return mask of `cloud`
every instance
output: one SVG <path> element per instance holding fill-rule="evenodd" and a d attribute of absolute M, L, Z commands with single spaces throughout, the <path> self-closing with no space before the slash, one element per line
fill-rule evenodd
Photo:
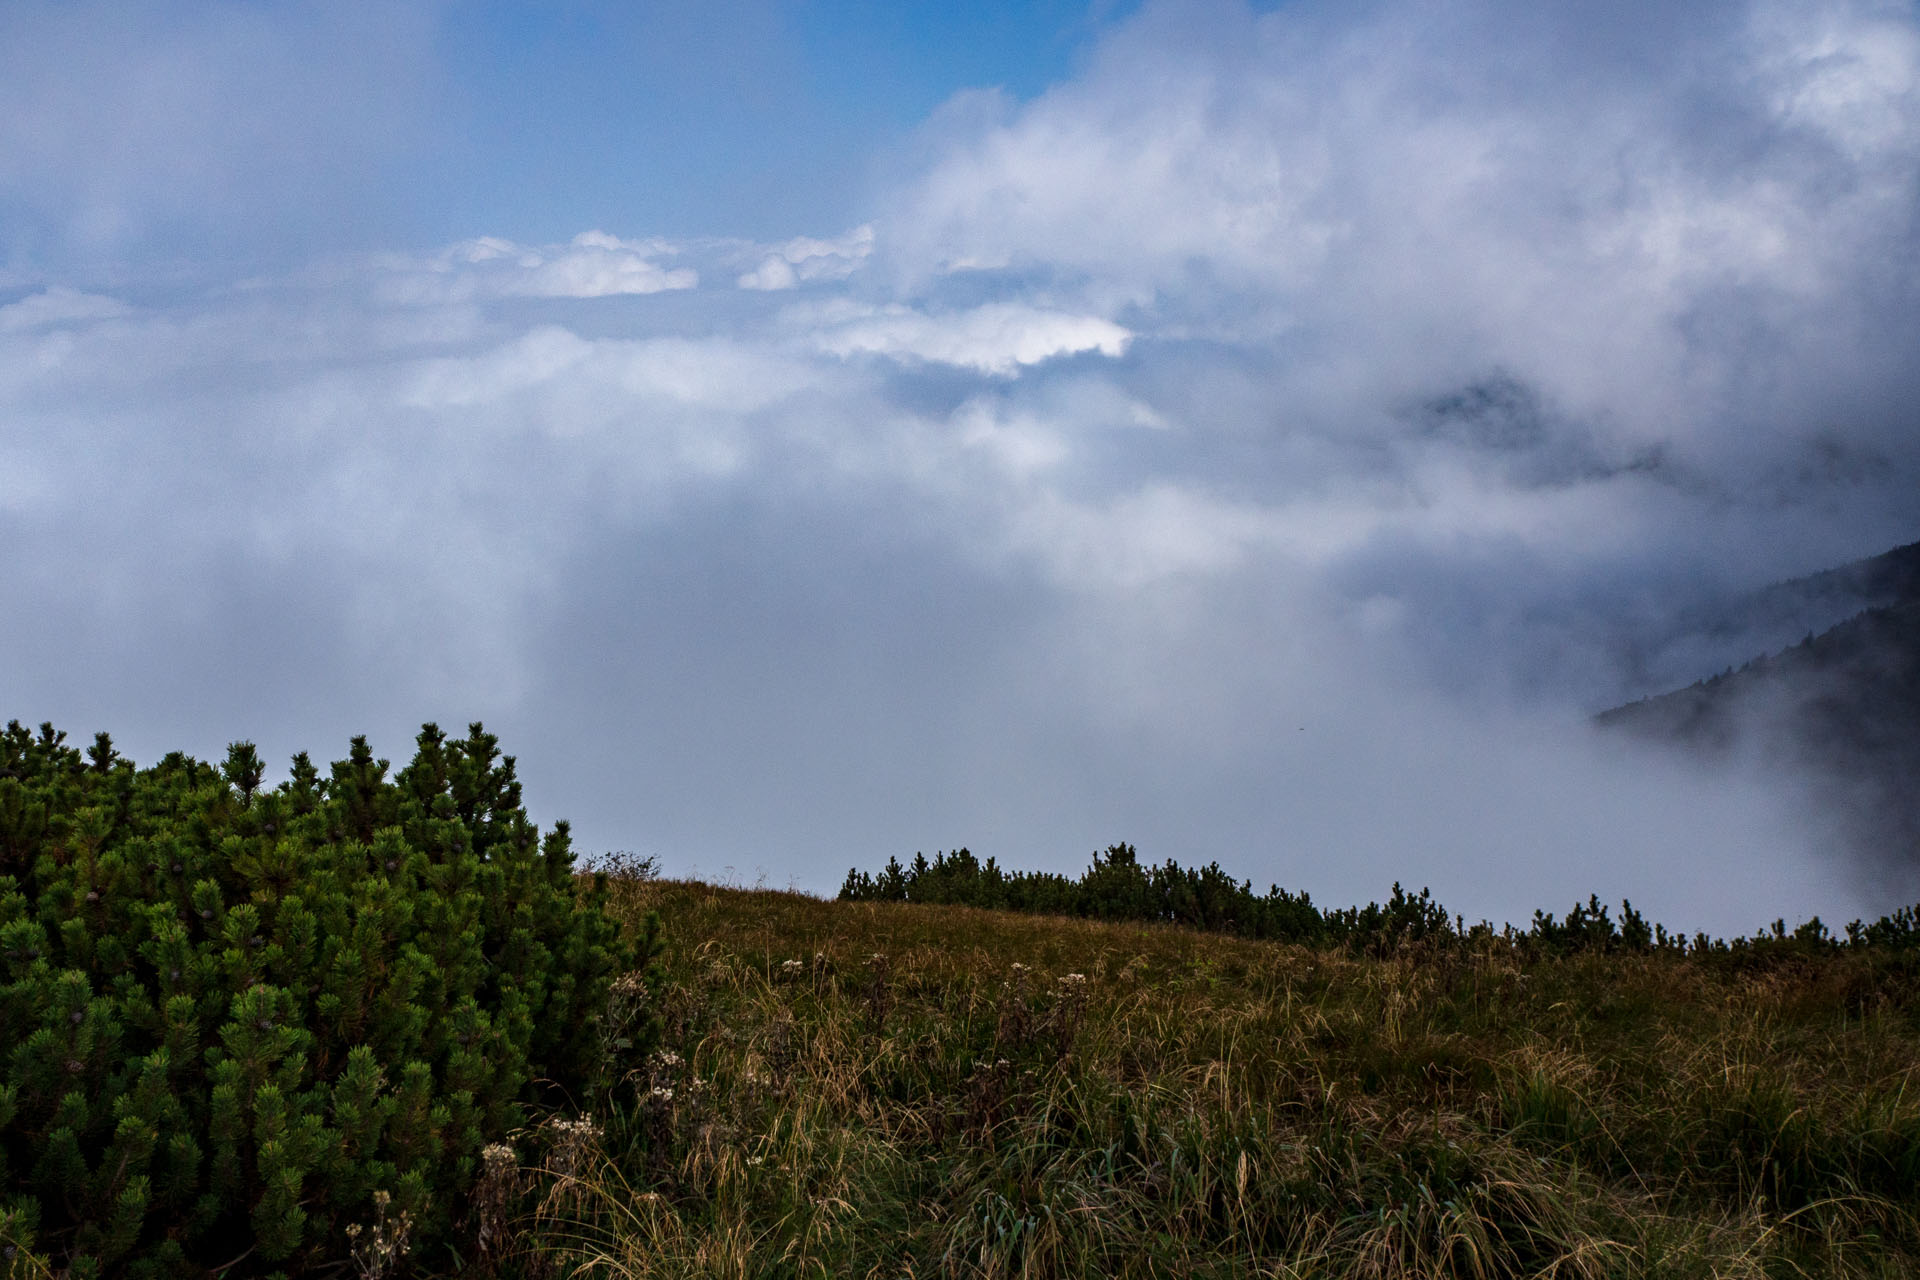
<path fill-rule="evenodd" d="M 755 268 L 736 277 L 738 287 L 749 290 L 772 291 L 792 289 L 803 283 L 844 279 L 860 269 L 872 252 L 874 241 L 874 228 L 868 223 L 835 240 L 822 240 L 806 237 L 796 238 L 770 250 Z"/>
<path fill-rule="evenodd" d="M 597 231 L 577 236 L 566 251 L 543 256 L 537 253 L 522 255 L 516 264 L 527 274 L 518 282 L 502 286 L 503 293 L 531 296 L 589 298 L 625 294 L 643 294 L 696 287 L 699 274 L 690 268 L 664 268 L 650 259 L 667 248 L 662 242 L 633 243 Z"/>
<path fill-rule="evenodd" d="M 1693 580 L 1792 574 L 1913 537 L 1920 445 L 1911 409 L 1916 386 L 1912 191 L 1920 178 L 1920 75 L 1912 16 L 1871 5 L 1719 4 L 1681 16 L 1576 5 L 1537 15 L 1509 5 L 1248 8 L 1235 3 L 1152 5 L 1094 52 L 1085 74 L 1025 105 L 967 94 L 928 127 L 926 164 L 887 208 L 874 261 L 901 288 L 933 299 L 992 291 L 1122 323 L 1131 335 L 1128 378 L 1180 425 L 1185 448 L 1153 450 L 1162 462 L 1250 499 L 1269 525 L 1300 530 L 1275 546 L 1319 545 L 1330 573 L 1399 556 L 1426 566 L 1396 587 L 1416 631 L 1474 574 L 1524 575 L 1533 623 L 1470 656 L 1442 631 L 1422 643 L 1495 680 L 1550 629 L 1596 635 L 1660 557 L 1678 557 Z M 1558 679 L 1594 700 L 1627 691 L 1605 639 Z M 1435 411 L 1494 395 L 1479 415 Z"/>
<path fill-rule="evenodd" d="M 385 264 L 395 275 L 383 286 L 395 300 L 414 303 L 467 301 L 477 298 L 597 298 L 691 289 L 699 284 L 698 270 L 688 266 L 666 266 L 662 260 L 677 257 L 682 250 L 665 240 L 627 241 L 598 230 L 580 233 L 565 245 L 524 246 L 496 237 L 483 237 L 461 243 L 427 259 L 391 259 Z"/>
<path fill-rule="evenodd" d="M 1004 377 L 1059 356 L 1091 352 L 1110 357 L 1122 356 L 1133 335 L 1127 329 L 1097 316 L 1079 315 L 1013 303 L 989 303 L 960 312 L 930 313 L 899 303 L 877 308 L 834 308 L 809 314 L 807 326 L 818 349 L 840 356 L 875 354 L 898 360 L 938 362 Z"/>
<path fill-rule="evenodd" d="M 65 286 L 54 286 L 0 308 L 0 331 L 45 330 L 71 323 L 120 317 L 129 313 L 128 305 L 114 298 L 82 292 Z"/>
<path fill-rule="evenodd" d="M 1586 5 L 1553 20 L 1519 17 L 1509 5 L 1382 5 L 1349 12 L 1291 5 L 1259 15 L 1237 4 L 1155 4 L 1098 50 L 1086 75 L 1023 107 L 960 100 L 933 132 L 932 159 L 890 208 L 879 256 L 916 289 L 982 270 L 1044 280 L 1056 299 L 1072 297 L 1149 335 L 1157 326 L 1230 341 L 1286 341 L 1324 376 L 1346 366 L 1377 397 L 1406 396 L 1508 367 L 1623 439 L 1647 443 L 1682 430 L 1719 465 L 1744 452 L 1775 466 L 1798 442 L 1773 422 L 1761 442 L 1716 437 L 1718 424 L 1743 413 L 1813 416 L 1822 396 L 1869 378 L 1903 377 L 1904 359 L 1847 348 L 1882 324 L 1911 325 L 1878 298 L 1911 287 L 1912 188 L 1920 176 L 1920 97 L 1912 20 L 1868 5 L 1714 5 L 1697 30 L 1668 31 L 1663 53 Z M 1780 402 L 1781 354 L 1791 351 L 1794 384 Z"/>

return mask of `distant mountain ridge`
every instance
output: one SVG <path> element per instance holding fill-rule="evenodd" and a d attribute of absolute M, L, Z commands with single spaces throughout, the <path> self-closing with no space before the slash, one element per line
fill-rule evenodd
<path fill-rule="evenodd" d="M 1837 750 L 1891 747 L 1910 738 L 1920 738 L 1920 599 L 1885 607 L 1869 609 L 1843 623 L 1791 647 L 1669 693 L 1650 697 L 1599 713 L 1597 723 L 1716 749 L 1732 748 L 1755 711 L 1791 715 L 1808 743 Z"/>
<path fill-rule="evenodd" d="M 1711 609 L 1705 616 L 1682 617 L 1703 633 L 1729 635 L 1781 629 L 1818 633 L 1870 609 L 1883 608 L 1920 600 L 1920 541 L 1843 566 L 1766 586 Z"/>
<path fill-rule="evenodd" d="M 1690 680 L 1766 654 L 1774 654 L 1809 636 L 1820 634 L 1870 609 L 1891 606 L 1920 598 L 1920 542 L 1853 563 L 1752 589 L 1730 592 L 1708 588 L 1681 609 L 1655 620 L 1643 620 L 1637 637 L 1623 648 L 1626 672 L 1639 691 L 1676 688 Z"/>
<path fill-rule="evenodd" d="M 1850 565 L 1761 589 L 1746 597 L 1727 625 L 1734 633 L 1852 607 L 1852 616 L 1792 645 L 1681 689 L 1610 709 L 1594 717 L 1600 726 L 1713 754 L 1751 749 L 1770 762 L 1795 768 L 1808 776 L 1858 850 L 1885 866 L 1920 869 L 1920 542 Z"/>

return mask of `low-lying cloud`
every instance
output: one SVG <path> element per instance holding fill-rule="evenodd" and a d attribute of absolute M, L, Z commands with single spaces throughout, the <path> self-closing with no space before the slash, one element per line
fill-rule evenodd
<path fill-rule="evenodd" d="M 797 237 L 764 253 L 756 267 L 737 276 L 736 283 L 743 289 L 773 291 L 792 289 L 804 283 L 845 279 L 859 269 L 872 252 L 875 232 L 871 225 L 863 225 L 842 236 L 828 240 L 805 237 Z"/>
<path fill-rule="evenodd" d="M 899 304 L 878 308 L 835 308 L 815 314 L 811 339 L 822 350 L 840 356 L 876 354 L 907 362 L 925 361 L 949 365 L 993 375 L 1012 376 L 1023 366 L 1034 366 L 1062 355 L 1092 352 L 1111 357 L 1122 355 L 1133 335 L 1127 329 L 1101 318 L 1042 309 L 1015 303 L 991 303 L 956 313 L 931 314 Z"/>

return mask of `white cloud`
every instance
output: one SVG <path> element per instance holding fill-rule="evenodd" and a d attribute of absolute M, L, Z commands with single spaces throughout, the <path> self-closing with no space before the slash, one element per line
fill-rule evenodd
<path fill-rule="evenodd" d="M 1095 352 L 1112 358 L 1123 355 L 1133 335 L 1126 329 L 1105 319 L 1012 303 L 990 303 L 959 312 L 931 313 L 899 304 L 865 310 L 815 330 L 810 337 L 816 348 L 842 357 L 873 353 L 897 360 L 936 362 L 1004 377 L 1061 355 Z"/>
<path fill-rule="evenodd" d="M 0 332 L 32 331 L 49 329 L 72 323 L 120 317 L 129 313 L 130 309 L 125 303 L 110 297 L 86 293 L 64 286 L 55 286 L 0 308 Z"/>
<path fill-rule="evenodd" d="M 961 271 L 1041 281 L 1054 306 L 1123 318 L 1135 332 L 1234 342 L 1289 342 L 1318 379 L 1346 364 L 1375 400 L 1507 366 L 1560 395 L 1569 408 L 1643 443 L 1683 434 L 1703 449 L 1730 450 L 1713 432 L 1743 388 L 1780 368 L 1761 348 L 1799 349 L 1807 397 L 1782 415 L 1814 409 L 1813 383 L 1858 384 L 1857 357 L 1823 347 L 1871 319 L 1867 297 L 1894 271 L 1914 275 L 1891 248 L 1910 234 L 1913 189 L 1920 180 L 1920 111 L 1913 17 L 1867 4 L 1717 6 L 1698 31 L 1663 32 L 1663 22 L 1610 24 L 1583 7 L 1522 21 L 1501 4 L 1371 6 L 1339 17 L 1309 5 L 1257 13 L 1234 3 L 1155 3 L 1098 50 L 1086 75 L 1022 106 L 958 101 L 933 135 L 933 158 L 882 220 L 878 255 L 906 287 L 936 294 Z M 1668 46 L 1616 51 L 1621 39 Z M 1786 451 L 1801 445 L 1784 423 Z"/>
<path fill-rule="evenodd" d="M 669 404 L 731 416 L 748 415 L 819 383 L 813 372 L 783 353 L 726 339 L 586 339 L 558 325 L 540 325 L 492 349 L 470 355 L 424 359 L 415 365 L 400 396 L 402 404 L 431 409 L 495 405 L 543 389 L 572 396 L 591 386 L 615 415 L 639 413 Z M 561 435 L 581 434 L 582 425 L 557 409 L 543 416 L 543 429 Z"/>
<path fill-rule="evenodd" d="M 843 280 L 861 268 L 873 251 L 875 229 L 868 223 L 834 240 L 821 240 L 805 237 L 795 238 L 766 252 L 756 267 L 738 276 L 736 282 L 739 288 L 761 291 L 777 291 L 791 289 L 803 283 Z"/>
<path fill-rule="evenodd" d="M 1063 435 L 1037 416 L 1024 413 L 1009 416 L 996 411 L 998 407 L 979 398 L 962 406 L 953 417 L 963 448 L 978 451 L 991 458 L 1014 478 L 1030 478 L 1051 470 L 1067 459 L 1071 448 Z"/>
<path fill-rule="evenodd" d="M 600 231 L 587 231 L 563 245 L 525 246 L 497 237 L 483 237 L 458 244 L 427 259 L 385 259 L 381 264 L 393 274 L 381 283 L 384 294 L 391 300 L 411 305 L 460 302 L 479 298 L 595 298 L 696 289 L 700 276 L 694 267 L 668 264 L 683 252 L 678 246 L 661 239 L 625 240 Z"/>
<path fill-rule="evenodd" d="M 795 288 L 800 279 L 793 267 L 783 256 L 770 255 L 755 269 L 741 274 L 737 279 L 738 287 L 758 291 L 780 291 Z"/>
<path fill-rule="evenodd" d="M 1160 580 L 1181 576 L 1214 577 L 1240 567 L 1251 550 L 1274 543 L 1274 516 L 1257 505 L 1231 502 L 1175 484 L 1157 483 L 1098 502 L 1077 501 L 1049 492 L 1012 507 L 1006 529 L 1010 547 L 1047 565 L 1059 584 L 1072 590 L 1135 591 Z"/>
<path fill-rule="evenodd" d="M 492 351 L 477 355 L 432 359 L 420 363 L 402 397 L 402 404 L 422 408 L 456 408 L 493 404 L 508 396 L 549 383 L 556 377 L 580 366 L 592 355 L 593 345 L 559 326 L 541 326 Z"/>
<path fill-rule="evenodd" d="M 1856 160 L 1872 163 L 1911 149 L 1915 142 L 1915 96 L 1920 90 L 1920 37 L 1910 20 L 1845 4 L 1827 3 L 1762 8 L 1756 15 L 1752 38 L 1773 109 L 1781 119 L 1817 131 L 1831 139 Z"/>
<path fill-rule="evenodd" d="M 530 267 L 523 258 L 521 265 L 527 274 L 522 283 L 504 285 L 502 292 L 549 297 L 592 298 L 623 294 L 646 294 L 697 287 L 699 273 L 688 267 L 664 267 L 653 259 L 672 251 L 663 241 L 627 242 L 600 232 L 588 232 L 576 237 L 565 251 L 530 256 L 536 259 Z"/>

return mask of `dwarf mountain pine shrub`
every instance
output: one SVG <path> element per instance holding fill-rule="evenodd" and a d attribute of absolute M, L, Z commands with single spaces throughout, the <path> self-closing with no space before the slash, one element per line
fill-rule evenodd
<path fill-rule="evenodd" d="M 1920 965 L 1920 905 L 1901 908 L 1869 925 L 1855 920 L 1838 936 L 1818 916 L 1790 929 L 1783 918 L 1748 938 L 1721 939 L 1700 932 L 1691 938 L 1650 921 L 1626 900 L 1617 921 L 1594 894 L 1561 917 L 1537 910 L 1529 930 L 1496 929 L 1485 920 L 1470 926 L 1450 912 L 1426 888 L 1411 894 L 1396 881 L 1386 902 L 1343 908 L 1319 908 L 1305 891 L 1294 893 L 1272 884 L 1265 895 L 1255 895 L 1250 881 L 1238 881 L 1216 863 L 1192 870 L 1171 859 L 1160 865 L 1143 864 L 1133 846 L 1121 843 L 1096 854 L 1078 880 L 1056 873 L 1002 869 L 991 855 L 983 863 L 967 848 L 938 853 L 931 861 L 919 853 L 905 866 L 894 856 L 878 874 L 851 868 L 838 893 L 840 901 L 956 905 L 1024 913 L 1171 924 L 1210 932 L 1386 956 L 1409 947 L 1429 949 L 1501 941 L 1532 954 L 1680 952 L 1719 957 L 1735 964 L 1789 962 L 1796 956 L 1820 956 L 1838 948 L 1876 953 L 1891 964 Z"/>
<path fill-rule="evenodd" d="M 349 1227 L 408 1222 L 416 1257 L 428 1259 L 474 1227 L 462 1210 L 487 1148 L 521 1123 L 528 1102 L 583 1097 L 606 1051 L 599 1022 L 611 979 L 636 958 L 602 908 L 605 884 L 576 882 L 565 823 L 542 835 L 523 810 L 513 761 L 477 723 L 458 741 L 425 725 L 413 761 L 392 778 L 361 737 L 325 777 L 301 753 L 288 781 L 268 791 L 252 744 L 235 744 L 221 769 L 176 753 L 144 771 L 118 756 L 104 733 L 85 757 L 47 724 L 36 735 L 13 722 L 0 737 L 0 1246 L 79 1276 L 297 1273 L 349 1258 Z M 657 947 L 651 922 L 640 944 L 643 963 Z"/>

